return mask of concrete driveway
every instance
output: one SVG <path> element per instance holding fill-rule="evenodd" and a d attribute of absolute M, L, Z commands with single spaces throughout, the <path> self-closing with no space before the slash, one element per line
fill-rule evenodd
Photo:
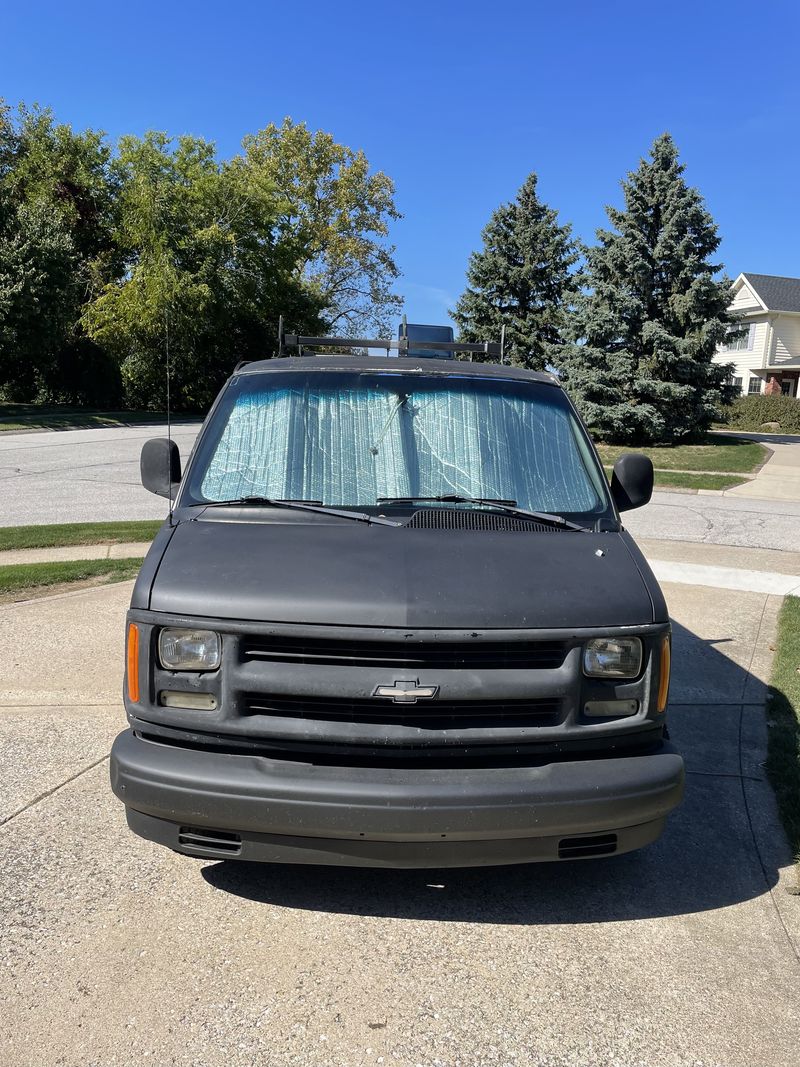
<path fill-rule="evenodd" d="M 762 704 L 779 599 L 775 596 L 686 585 L 664 586 L 675 622 L 675 666 L 670 723 L 688 765 L 687 797 L 659 842 L 638 854 L 566 865 L 440 872 L 402 872 L 244 866 L 183 858 L 131 836 L 108 784 L 107 747 L 124 720 L 120 702 L 123 617 L 131 586 L 126 584 L 0 608 L 0 837 L 5 861 L 0 868 L 0 1062 L 6 1067 L 160 1064 L 247 1067 L 282 1064 L 525 1065 L 788 1067 L 797 1063 L 800 1022 L 800 899 L 785 892 L 791 878 L 785 845 L 762 769 L 765 735 Z"/>

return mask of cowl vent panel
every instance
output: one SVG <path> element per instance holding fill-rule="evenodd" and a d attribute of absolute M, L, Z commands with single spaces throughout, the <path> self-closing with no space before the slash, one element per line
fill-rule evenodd
<path fill-rule="evenodd" d="M 425 508 L 415 512 L 406 524 L 406 528 L 461 530 L 474 530 L 498 532 L 559 533 L 564 531 L 557 528 L 522 517 L 502 514 L 486 510 L 457 508 Z"/>

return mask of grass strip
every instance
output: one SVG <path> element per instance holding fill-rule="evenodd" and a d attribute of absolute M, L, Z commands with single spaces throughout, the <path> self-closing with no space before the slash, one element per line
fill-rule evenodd
<path fill-rule="evenodd" d="M 796 862 L 800 863 L 800 598 L 789 596 L 784 599 L 778 621 L 778 633 L 767 703 L 768 737 L 767 775 L 776 795 L 780 813 Z"/>
<path fill-rule="evenodd" d="M 151 541 L 155 536 L 162 522 L 149 521 L 127 521 L 0 527 L 0 551 L 23 549 L 32 549 L 82 545 L 102 545 Z"/>
<path fill-rule="evenodd" d="M 736 475 L 723 475 L 711 473 L 691 473 L 671 471 L 654 470 L 654 481 L 655 487 L 672 487 L 698 490 L 699 489 L 724 490 L 740 484 L 746 479 L 741 478 Z M 605 469 L 610 481 L 612 467 L 606 465 Z"/>
<path fill-rule="evenodd" d="M 680 472 L 656 470 L 654 482 L 656 487 L 661 486 L 697 489 L 726 490 L 740 484 L 746 480 L 735 475 L 725 475 L 709 473 L 700 473 L 692 474 Z"/>
<path fill-rule="evenodd" d="M 94 584 L 123 581 L 137 576 L 143 558 L 115 560 L 95 560 L 22 564 L 0 566 L 0 599 L 7 601 L 11 599 L 24 599 L 43 588 L 90 581 Z"/>
<path fill-rule="evenodd" d="M 133 424 L 160 424 L 166 421 L 166 415 L 161 412 L 137 411 L 100 411 L 83 409 L 66 405 L 45 405 L 5 403 L 0 405 L 0 432 L 9 432 L 36 429 L 45 429 L 96 428 L 122 426 Z M 179 418 L 183 420 L 192 417 L 181 413 Z"/>
<path fill-rule="evenodd" d="M 612 465 L 623 452 L 637 451 L 650 456 L 656 469 L 667 470 L 710 472 L 719 471 L 749 473 L 760 467 L 767 458 L 768 450 L 760 443 L 717 434 L 709 435 L 703 444 L 664 446 L 638 448 L 597 444 L 602 463 Z"/>

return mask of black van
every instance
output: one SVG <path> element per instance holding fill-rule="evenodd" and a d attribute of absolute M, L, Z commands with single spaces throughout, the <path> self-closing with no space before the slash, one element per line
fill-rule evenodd
<path fill-rule="evenodd" d="M 144 561 L 128 612 L 125 699 L 129 727 L 113 744 L 110 779 L 134 832 L 189 856 L 279 862 L 408 867 L 465 866 L 613 855 L 653 842 L 683 794 L 683 761 L 667 740 L 665 721 L 670 669 L 670 626 L 663 594 L 618 513 L 648 502 L 653 468 L 645 457 L 625 454 L 616 465 L 610 489 L 589 435 L 556 377 L 498 364 L 405 356 L 401 340 L 399 358 L 351 355 L 278 358 L 241 366 L 227 382 L 206 420 L 182 478 L 176 446 L 165 438 L 146 443 L 141 459 L 144 486 L 177 500 Z M 490 346 L 440 344 L 438 350 L 490 352 Z M 324 339 L 290 338 L 303 350 Z"/>

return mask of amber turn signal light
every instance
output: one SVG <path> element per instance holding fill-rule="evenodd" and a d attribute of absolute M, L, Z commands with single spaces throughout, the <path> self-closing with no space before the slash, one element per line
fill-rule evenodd
<path fill-rule="evenodd" d="M 668 696 L 671 666 L 671 642 L 669 636 L 665 636 L 662 642 L 661 648 L 660 665 L 660 673 L 657 700 L 657 712 L 662 713 L 666 710 Z"/>
<path fill-rule="evenodd" d="M 139 685 L 139 635 L 138 626 L 134 623 L 129 623 L 127 637 L 127 655 L 126 659 L 128 696 L 131 702 L 138 702 L 140 694 Z"/>

